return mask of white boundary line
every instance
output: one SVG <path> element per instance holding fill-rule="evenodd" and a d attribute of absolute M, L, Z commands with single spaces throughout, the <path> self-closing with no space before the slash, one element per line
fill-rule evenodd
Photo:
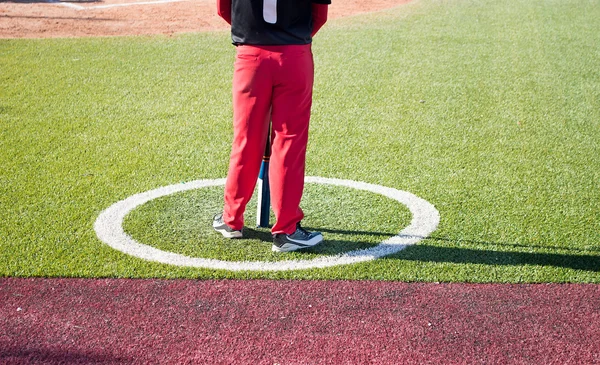
<path fill-rule="evenodd" d="M 86 8 L 86 7 L 79 5 L 71 3 L 63 2 L 58 1 L 60 0 L 48 0 L 45 2 L 52 4 L 54 4 L 70 8 L 78 10 L 85 10 Z"/>
<path fill-rule="evenodd" d="M 317 177 L 306 177 L 305 182 L 348 187 L 377 193 L 406 205 L 413 216 L 410 224 L 396 235 L 371 248 L 352 251 L 334 256 L 319 257 L 311 260 L 291 260 L 275 262 L 253 261 L 229 261 L 192 257 L 160 250 L 138 242 L 124 232 L 122 223 L 126 215 L 138 206 L 157 198 L 184 191 L 214 186 L 225 185 L 225 179 L 205 180 L 198 180 L 182 184 L 170 185 L 134 195 L 111 206 L 101 213 L 94 224 L 94 228 L 99 239 L 111 247 L 124 253 L 147 260 L 179 266 L 240 271 L 281 271 L 329 267 L 369 261 L 398 252 L 408 246 L 415 244 L 433 232 L 437 228 L 440 218 L 439 213 L 432 204 L 410 193 L 383 186 L 354 181 Z"/>
<path fill-rule="evenodd" d="M 180 2 L 185 2 L 190 0 L 161 0 L 140 2 L 126 3 L 112 4 L 92 6 L 83 6 L 72 3 L 66 2 L 61 2 L 57 0 L 50 0 L 47 2 L 79 10 L 107 9 L 110 8 L 131 6 L 140 5 L 149 5 L 169 3 Z"/>

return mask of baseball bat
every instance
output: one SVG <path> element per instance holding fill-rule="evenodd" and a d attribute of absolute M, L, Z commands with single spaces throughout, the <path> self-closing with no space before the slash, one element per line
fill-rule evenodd
<path fill-rule="evenodd" d="M 271 152 L 271 126 L 269 123 L 269 127 L 266 141 L 265 150 L 262 161 L 257 183 L 258 185 L 258 193 L 257 212 L 256 221 L 257 227 L 269 228 L 270 208 L 270 197 L 269 174 L 269 163 Z"/>

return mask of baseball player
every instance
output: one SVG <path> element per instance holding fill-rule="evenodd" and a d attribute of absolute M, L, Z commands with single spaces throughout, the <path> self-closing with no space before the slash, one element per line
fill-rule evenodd
<path fill-rule="evenodd" d="M 314 246 L 324 241 L 320 232 L 309 232 L 301 227 L 300 222 L 304 216 L 300 203 L 304 187 L 305 162 L 312 98 L 314 67 L 311 46 L 312 38 L 326 22 L 329 0 L 217 0 L 218 14 L 231 25 L 232 42 L 236 47 L 233 81 L 233 117 L 234 133 L 228 173 L 225 187 L 223 212 L 216 215 L 213 220 L 213 228 L 227 238 L 239 238 L 243 236 L 244 212 L 256 185 L 270 121 L 272 125 L 271 150 L 269 181 L 271 189 L 271 202 L 276 221 L 272 228 L 273 240 L 272 251 L 286 252 Z"/>

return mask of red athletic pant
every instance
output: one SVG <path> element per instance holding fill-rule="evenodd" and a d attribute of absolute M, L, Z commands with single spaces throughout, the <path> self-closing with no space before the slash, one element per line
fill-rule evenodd
<path fill-rule="evenodd" d="M 304 216 L 300 206 L 304 185 L 305 159 L 309 125 L 314 75 L 314 65 L 310 45 L 263 46 L 238 46 L 234 69 L 233 84 L 234 134 L 228 174 L 225 189 L 224 222 L 234 229 L 241 229 L 244 224 L 244 210 L 254 191 L 263 155 L 270 117 L 272 124 L 272 154 L 270 159 L 269 176 L 271 204 L 277 220 L 271 232 L 291 234 L 296 230 L 296 225 Z"/>

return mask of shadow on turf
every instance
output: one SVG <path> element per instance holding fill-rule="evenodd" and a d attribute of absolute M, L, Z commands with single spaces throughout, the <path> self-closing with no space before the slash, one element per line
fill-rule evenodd
<path fill-rule="evenodd" d="M 504 251 L 434 246 L 420 243 L 414 246 L 410 246 L 396 254 L 385 257 L 382 259 L 391 259 L 469 264 L 502 265 L 532 265 L 562 267 L 578 270 L 595 271 L 600 271 L 600 255 L 570 254 L 512 251 Z M 310 231 L 318 230 L 325 234 L 325 241 L 322 245 L 301 251 L 309 253 L 324 255 L 338 255 L 349 251 L 368 248 L 376 245 L 374 241 L 379 242 L 395 235 L 388 232 L 355 231 L 305 227 Z M 436 241 L 473 243 L 472 244 L 509 247 L 519 249 L 539 249 L 570 250 L 565 248 L 532 245 L 478 241 L 431 236 L 426 238 L 421 238 Z M 272 241 L 271 233 L 267 230 L 245 229 L 244 233 L 247 238 L 263 241 Z M 347 236 L 347 239 L 327 239 L 327 233 L 341 236 Z M 357 240 L 357 236 L 367 236 L 374 237 L 373 241 Z M 587 251 L 600 252 L 596 250 L 577 250 L 577 252 Z"/>
<path fill-rule="evenodd" d="M 429 239 L 439 241 L 453 242 L 456 243 L 464 242 L 473 244 L 484 245 L 491 245 L 500 246 L 515 247 L 526 248 L 530 249 L 533 248 L 537 248 L 549 250 L 565 251 L 584 252 L 595 252 L 600 253 L 600 249 L 589 248 L 576 249 L 561 247 L 541 245 L 510 243 L 502 242 L 504 243 L 494 242 L 490 242 L 474 240 L 464 239 L 456 239 L 444 237 L 435 236 L 431 236 L 427 238 Z"/>
<path fill-rule="evenodd" d="M 570 269 L 600 272 L 600 255 L 572 254 L 533 252 L 489 250 L 436 246 L 420 243 L 409 247 L 393 255 L 388 256 L 383 259 L 393 259 L 436 262 L 496 265 L 533 265 L 572 268 Z M 350 240 L 334 240 L 328 241 L 326 236 L 326 241 L 320 251 L 315 248 L 309 252 L 324 254 L 338 254 L 351 250 L 375 246 L 370 242 L 357 242 Z M 507 243 L 489 242 L 470 240 L 460 240 L 462 242 L 483 245 L 528 249 L 534 248 L 538 249 L 570 251 L 568 248 Z M 343 235 L 363 235 L 376 236 L 380 242 L 394 235 L 393 234 L 382 232 L 354 231 L 346 230 L 321 229 L 322 232 Z M 433 236 L 420 238 L 436 241 L 459 242 L 459 240 L 449 238 Z M 597 250 L 582 250 L 576 252 L 600 252 Z"/>
<path fill-rule="evenodd" d="M 342 254 L 350 251 L 364 249 L 376 246 L 380 242 L 394 235 L 393 233 L 342 230 L 318 229 L 307 227 L 303 227 L 310 231 L 319 231 L 325 234 L 325 242 L 315 247 L 304 249 L 297 251 L 306 253 L 332 256 Z M 254 239 L 264 242 L 272 242 L 272 236 L 269 230 L 265 228 L 256 229 L 244 227 L 244 238 L 250 240 Z M 328 238 L 327 233 L 331 233 L 348 239 L 334 239 Z M 376 237 L 372 240 L 367 241 L 359 239 L 359 236 L 364 236 Z"/>
<path fill-rule="evenodd" d="M 383 258 L 387 259 L 394 259 L 435 262 L 495 265 L 510 265 L 514 266 L 529 265 L 560 267 L 596 272 L 600 271 L 600 255 L 570 254 L 548 253 L 538 252 L 500 251 L 464 248 L 435 246 L 423 244 L 410 246 L 396 254 Z M 488 242 L 469 241 L 461 240 L 461 242 L 468 242 L 498 246 L 506 246 L 528 248 L 541 248 L 552 249 L 552 247 L 532 246 L 517 244 L 507 244 Z M 429 240 L 458 241 L 442 237 L 429 237 Z"/>

